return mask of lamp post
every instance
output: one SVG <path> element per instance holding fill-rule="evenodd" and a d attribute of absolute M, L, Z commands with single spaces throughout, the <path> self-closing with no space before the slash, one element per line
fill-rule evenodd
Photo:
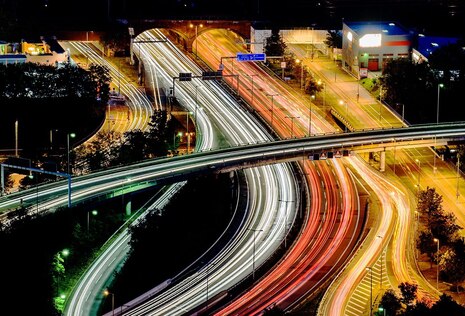
<path fill-rule="evenodd" d="M 195 27 L 195 56 L 197 60 L 198 58 L 198 39 L 197 41 L 198 33 L 198 26 L 203 27 L 203 24 L 196 25 L 192 24 L 190 24 L 190 28 L 194 28 Z"/>
<path fill-rule="evenodd" d="M 301 73 L 300 80 L 300 89 L 302 90 L 304 89 L 303 80 L 303 69 L 304 65 L 303 64 L 303 60 L 297 59 L 296 58 L 296 63 L 300 64 Z"/>
<path fill-rule="evenodd" d="M 254 101 L 253 103 L 254 99 L 254 76 L 258 76 L 258 74 L 257 74 L 248 75 L 251 77 L 251 105 L 253 109 Z"/>
<path fill-rule="evenodd" d="M 418 177 L 417 182 L 418 190 L 418 194 L 419 196 L 420 188 L 420 184 L 421 168 L 421 161 L 417 159 L 415 160 L 418 166 Z"/>
<path fill-rule="evenodd" d="M 255 234 L 256 232 L 260 232 L 264 231 L 261 229 L 257 229 L 249 228 L 247 229 L 253 232 L 253 250 L 252 267 L 252 275 L 254 281 L 255 279 L 255 238 L 256 238 Z"/>
<path fill-rule="evenodd" d="M 348 103 L 346 101 L 340 100 L 339 103 L 341 106 L 345 104 L 346 114 L 346 120 L 347 122 L 348 112 Z M 345 128 L 345 132 L 349 131 L 347 129 L 347 124 L 344 124 Z"/>
<path fill-rule="evenodd" d="M 439 255 L 440 243 L 439 239 L 435 238 L 433 239 L 437 244 L 437 250 L 436 254 L 437 266 L 436 284 L 437 290 L 439 289 L 438 287 L 439 281 L 438 283 L 439 277 Z"/>
<path fill-rule="evenodd" d="M 267 96 L 271 97 L 271 111 L 270 109 L 271 113 L 271 128 L 273 128 L 273 115 L 274 117 L 273 112 L 274 100 L 274 96 L 280 95 L 278 94 L 267 94 Z"/>
<path fill-rule="evenodd" d="M 68 133 L 67 136 L 67 173 L 70 174 L 70 142 L 70 138 L 75 138 L 76 134 L 74 133 Z"/>
<path fill-rule="evenodd" d="M 370 315 L 374 314 L 373 313 L 372 310 L 373 308 L 372 295 L 373 297 L 372 292 L 372 267 L 367 267 L 366 269 L 370 271 Z"/>
<path fill-rule="evenodd" d="M 107 288 L 104 292 L 105 297 L 106 296 L 111 295 L 112 297 L 112 316 L 116 315 L 114 313 L 114 293 L 108 291 L 108 290 Z"/>
<path fill-rule="evenodd" d="M 439 115 L 440 99 L 440 89 L 444 87 L 444 84 L 440 83 L 439 82 L 437 89 L 437 125 L 439 122 Z"/>
<path fill-rule="evenodd" d="M 14 129 L 15 127 L 15 157 L 19 157 L 18 152 L 18 123 L 19 125 L 18 120 L 15 120 Z"/>
<path fill-rule="evenodd" d="M 189 114 L 192 114 L 192 112 L 187 111 L 186 114 L 186 130 L 187 146 L 187 154 L 189 154 L 190 150 L 190 141 L 189 124 Z"/>
<path fill-rule="evenodd" d="M 325 107 L 325 102 L 326 88 L 326 84 L 320 80 L 318 80 L 317 83 L 319 85 L 323 85 L 323 93 L 324 91 L 323 98 L 323 107 Z"/>
<path fill-rule="evenodd" d="M 312 104 L 315 99 L 315 95 L 311 95 L 311 101 L 309 105 L 309 123 L 308 134 L 310 138 L 311 134 L 311 125 L 312 121 L 311 118 L 312 108 Z"/>
<path fill-rule="evenodd" d="M 458 153 L 457 158 L 456 175 L 457 179 L 456 192 L 456 198 L 458 199 L 460 194 L 459 189 L 460 169 L 459 170 L 460 164 L 460 156 Z"/>
<path fill-rule="evenodd" d="M 287 116 L 285 117 L 291 119 L 291 130 L 290 128 L 291 134 L 291 138 L 293 138 L 293 122 L 295 118 L 299 118 L 301 117 L 293 116 Z"/>
<path fill-rule="evenodd" d="M 439 124 L 439 117 L 440 99 L 440 89 L 444 87 L 445 86 L 441 83 L 439 83 L 437 89 L 437 116 L 436 124 Z M 434 138 L 435 142 L 433 160 L 433 172 L 436 172 L 436 135 Z"/>
<path fill-rule="evenodd" d="M 87 213 L 87 231 L 89 234 L 90 226 L 90 215 L 91 213 L 94 217 L 95 216 L 99 213 L 98 212 L 97 210 L 93 210 L 90 212 L 89 210 Z"/>

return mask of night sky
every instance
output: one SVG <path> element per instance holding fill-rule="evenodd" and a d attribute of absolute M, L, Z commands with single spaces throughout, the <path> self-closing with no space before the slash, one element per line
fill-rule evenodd
<path fill-rule="evenodd" d="M 351 20 L 394 20 L 408 27 L 416 26 L 423 33 L 447 33 L 453 35 L 459 35 L 465 33 L 465 1 L 459 0 L 325 0 L 287 0 L 278 5 L 276 1 L 256 0 L 237 0 L 231 1 L 209 0 L 86 0 L 74 1 L 52 0 L 0 0 L 0 7 L 11 16 L 15 16 L 21 25 L 32 26 L 37 30 L 66 28 L 83 29 L 96 28 L 116 19 L 127 20 L 142 18 L 147 19 L 224 19 L 266 21 L 283 26 L 314 26 L 322 29 L 340 28 L 342 19 Z"/>

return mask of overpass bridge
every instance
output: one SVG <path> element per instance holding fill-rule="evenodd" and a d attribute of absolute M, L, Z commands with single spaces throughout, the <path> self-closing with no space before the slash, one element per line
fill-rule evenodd
<path fill-rule="evenodd" d="M 155 28 L 165 29 L 171 40 L 181 46 L 187 51 L 192 52 L 192 45 L 194 41 L 198 36 L 207 31 L 213 29 L 227 29 L 234 32 L 241 38 L 243 42 L 250 41 L 251 21 L 225 20 L 156 20 L 130 20 L 129 23 L 134 31 L 134 37 L 147 30 Z M 137 41 L 133 42 L 137 44 Z"/>
<path fill-rule="evenodd" d="M 199 174 L 210 172 L 227 172 L 233 170 L 289 161 L 335 158 L 347 156 L 354 152 L 371 151 L 379 151 L 383 152 L 406 147 L 423 147 L 465 140 L 465 121 L 456 123 L 443 123 L 436 125 L 422 125 L 399 128 L 357 131 L 349 133 L 336 133 L 303 138 L 253 144 L 229 148 L 194 153 L 187 155 L 154 159 L 130 165 L 105 170 L 82 176 L 72 178 L 72 204 L 83 202 L 90 199 L 105 196 L 114 196 L 115 190 L 120 191 L 123 182 L 137 190 L 138 185 L 142 188 L 152 185 L 178 182 Z M 39 191 L 35 188 L 14 193 L 0 197 L 0 212 L 5 213 L 18 207 L 21 203 L 34 205 L 39 198 L 44 209 L 51 209 L 66 205 L 68 201 L 68 185 L 66 181 L 57 182 L 41 185 Z"/>

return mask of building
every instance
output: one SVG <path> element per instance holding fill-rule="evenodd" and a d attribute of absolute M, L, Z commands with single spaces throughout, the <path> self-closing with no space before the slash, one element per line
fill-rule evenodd
<path fill-rule="evenodd" d="M 23 40 L 21 43 L 21 51 L 25 54 L 27 58 L 27 62 L 31 62 L 40 64 L 53 65 L 57 66 L 63 63 L 69 62 L 69 53 L 62 48 L 54 37 L 50 38 L 41 37 L 40 42 Z"/>
<path fill-rule="evenodd" d="M 419 34 L 418 36 L 417 43 L 412 50 L 412 60 L 416 62 L 427 62 L 429 57 L 433 52 L 439 48 L 452 44 L 457 44 L 460 38 L 454 37 L 428 36 L 422 35 L 424 34 Z"/>
<path fill-rule="evenodd" d="M 0 64 L 6 65 L 9 64 L 23 63 L 26 62 L 26 57 L 24 54 L 20 54 L 17 52 L 16 45 L 4 41 L 0 41 Z"/>
<path fill-rule="evenodd" d="M 396 23 L 392 22 L 343 22 L 343 29 L 342 61 L 343 67 L 356 76 L 360 78 L 367 77 L 369 71 L 380 71 L 388 60 L 394 58 L 408 58 L 410 53 L 411 45 L 411 33 Z"/>

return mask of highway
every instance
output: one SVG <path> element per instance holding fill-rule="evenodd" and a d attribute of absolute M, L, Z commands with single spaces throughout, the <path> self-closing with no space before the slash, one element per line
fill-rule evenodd
<path fill-rule="evenodd" d="M 389 146 L 398 146 L 400 149 L 402 139 L 402 135 L 408 135 L 407 138 L 409 142 L 420 135 L 420 139 L 431 138 L 431 131 L 434 129 L 428 129 L 427 127 L 426 131 L 419 131 L 417 136 L 413 136 L 403 133 L 404 130 L 399 130 L 395 129 L 391 130 L 392 134 L 390 134 L 392 138 L 383 138 L 386 131 L 383 131 L 383 136 L 376 140 L 377 136 L 375 133 L 371 134 L 368 131 L 367 135 L 370 135 L 365 139 L 361 135 L 359 139 L 355 136 L 351 135 L 352 138 L 349 140 L 347 136 L 347 142 L 343 141 L 336 140 L 335 142 L 331 143 L 335 139 L 330 140 L 331 137 L 325 138 L 325 141 L 330 141 L 331 146 L 327 147 L 327 149 L 340 148 L 354 148 L 354 146 L 362 145 L 366 145 L 372 141 L 368 137 L 373 137 L 375 143 L 377 142 L 383 144 L 392 144 Z M 294 148 L 295 152 L 293 154 L 289 154 L 289 152 L 283 153 L 276 153 L 276 156 L 272 156 L 265 157 L 265 153 L 262 151 L 262 157 L 258 159 L 254 158 L 255 155 L 253 151 L 248 152 L 249 157 L 246 157 L 244 161 L 247 161 L 248 164 L 252 164 L 259 160 L 262 163 L 268 163 L 274 160 L 276 161 L 276 157 L 279 157 L 281 159 L 290 159 L 282 157 L 291 157 L 291 159 L 304 159 L 309 156 L 305 156 L 314 151 L 321 151 L 323 146 L 328 146 L 328 143 L 321 145 L 320 143 L 317 147 L 307 146 L 309 142 L 306 143 L 300 143 L 301 149 Z M 284 115 L 264 107 L 262 111 L 264 113 L 268 113 L 267 119 L 272 127 L 279 126 L 284 130 L 285 129 L 291 138 L 299 133 L 300 136 L 304 135 L 304 129 L 298 127 L 298 120 L 297 120 L 291 124 L 295 124 L 295 129 L 291 128 L 290 121 L 290 116 L 284 116 Z M 239 166 L 242 168 L 246 168 L 247 164 L 245 164 L 241 161 L 237 161 L 234 163 L 228 159 L 231 157 L 226 158 L 222 157 L 223 161 L 219 163 L 210 165 L 211 169 L 219 170 L 225 168 L 225 169 L 232 168 Z M 282 102 L 281 98 L 277 96 L 271 100 L 270 97 L 264 99 L 263 102 L 268 102 L 276 100 L 278 104 Z M 450 134 L 445 133 L 446 137 L 453 135 L 461 136 L 464 131 L 455 131 Z M 272 150 L 278 151 L 286 147 L 282 145 L 284 147 L 277 147 Z M 303 125 L 307 122 L 304 118 L 300 124 Z M 396 145 L 393 145 L 392 139 L 394 137 Z M 315 129 L 319 127 L 317 124 L 314 125 Z M 260 151 L 257 145 L 257 153 L 261 152 Z M 205 89 L 200 89 L 195 92 L 199 92 Z M 145 182 L 146 181 L 153 181 L 146 178 Z M 75 188 L 73 183 L 73 193 Z M 345 134 L 344 136 L 340 138 L 346 138 Z M 195 155 L 192 155 L 192 158 L 195 158 Z M 301 157 L 297 157 L 297 155 L 302 155 Z M 280 203 L 283 204 L 291 204 L 289 203 Z M 314 140 L 318 141 L 318 137 Z M 180 177 L 183 177 L 182 172 Z M 255 79 L 259 82 L 258 78 Z M 183 97 L 181 94 L 181 100 Z M 198 108 L 194 108 L 194 112 L 195 110 Z M 459 125 L 455 125 L 460 128 Z M 289 147 L 287 150 L 291 150 Z M 118 185 L 122 185 L 119 182 Z M 236 158 L 231 158 L 234 160 Z M 220 118 L 223 116 L 219 116 Z M 192 92 L 191 97 L 192 99 Z M 258 99 L 259 98 L 255 96 Z"/>
<path fill-rule="evenodd" d="M 251 274 L 250 260 L 252 251 L 251 227 L 261 227 L 264 236 L 256 239 L 255 261 L 258 267 L 273 253 L 280 243 L 275 241 L 284 239 L 284 214 L 288 214 L 291 221 L 294 212 L 289 205 L 277 205 L 279 198 L 295 199 L 296 184 L 290 168 L 284 164 L 272 166 L 265 166 L 245 171 L 249 188 L 249 218 L 245 219 L 243 228 L 236 233 L 236 239 L 231 241 L 228 248 L 205 266 L 209 271 L 212 296 Z M 268 141 L 269 137 L 259 129 L 258 125 L 214 82 L 202 82 L 199 78 L 188 85 L 178 84 L 176 88 L 176 99 L 192 113 L 202 135 L 202 141 L 197 144 L 197 150 L 204 150 L 214 147 L 216 139 L 209 118 L 214 121 L 217 129 L 223 132 L 224 136 L 233 146 L 258 140 Z M 183 56 L 172 43 L 137 45 L 141 50 L 135 53 L 144 57 L 150 69 L 154 69 L 159 87 L 168 87 L 172 82 L 172 78 L 187 70 L 199 73 L 200 71 L 191 61 Z M 135 313 L 148 314 L 147 310 L 161 309 L 174 313 L 180 310 L 193 308 L 205 300 L 203 293 L 205 274 L 202 270 L 195 274 L 198 285 L 191 278 L 165 291 L 163 297 L 153 296 L 152 301 L 143 305 L 144 311 Z M 85 315 L 90 312 L 87 297 L 92 294 L 98 300 L 99 287 L 84 285 L 100 278 L 111 268 L 99 264 L 91 268 L 92 273 L 82 282 L 78 292 L 75 292 L 67 310 L 68 315 Z M 115 258 L 122 258 L 122 254 L 127 253 L 127 247 L 121 241 L 121 250 L 112 250 L 102 262 L 111 261 Z M 163 39 L 163 34 L 156 31 L 140 35 L 143 40 L 149 41 Z M 180 288 L 184 294 L 184 298 L 179 296 Z M 262 183 L 259 178 L 266 179 L 266 183 Z M 134 173 L 127 178 L 134 179 Z M 198 104 L 202 104 L 202 108 L 198 110 Z M 199 265 L 195 261 L 192 266 Z M 164 62 L 168 58 L 170 63 Z M 192 269 L 190 265 L 186 270 Z"/>

